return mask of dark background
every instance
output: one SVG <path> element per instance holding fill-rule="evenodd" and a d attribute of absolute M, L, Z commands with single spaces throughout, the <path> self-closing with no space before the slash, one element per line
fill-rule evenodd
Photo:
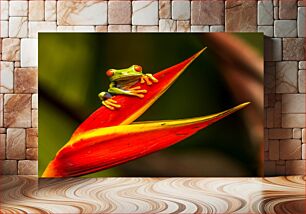
<path fill-rule="evenodd" d="M 101 105 L 97 94 L 108 89 L 109 81 L 104 73 L 108 68 L 122 69 L 134 64 L 142 65 L 144 73 L 154 73 L 176 64 L 189 57 L 207 45 L 207 50 L 194 61 L 167 91 L 163 96 L 156 101 L 137 121 L 153 120 L 178 119 L 202 116 L 225 110 L 238 104 L 223 77 L 216 51 L 223 51 L 213 49 L 205 38 L 205 34 L 158 33 L 39 33 L 39 175 L 41 175 L 47 165 L 54 157 L 56 153 L 69 139 L 79 124 Z M 243 109 L 203 130 L 183 141 L 164 150 L 108 170 L 88 175 L 85 177 L 102 176 L 148 176 L 153 177 L 170 176 L 260 176 L 260 145 L 253 144 L 251 138 L 246 130 L 252 128 L 243 118 Z M 253 33 L 234 34 L 262 56 L 263 50 L 263 34 Z"/>

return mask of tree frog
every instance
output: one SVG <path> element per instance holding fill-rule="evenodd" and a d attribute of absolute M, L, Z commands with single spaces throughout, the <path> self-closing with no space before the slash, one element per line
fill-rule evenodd
<path fill-rule="evenodd" d="M 148 85 L 152 85 L 152 82 L 156 83 L 159 81 L 151 74 L 142 74 L 142 67 L 138 65 L 133 65 L 128 68 L 124 69 L 110 69 L 106 71 L 106 74 L 109 78 L 111 82 L 109 86 L 108 92 L 102 92 L 98 95 L 101 100 L 103 105 L 108 108 L 112 110 L 122 107 L 116 101 L 112 99 L 112 95 L 117 94 L 136 96 L 143 99 L 145 93 L 147 93 L 147 90 L 143 90 L 140 86 L 130 88 L 140 80 L 140 83 L 145 83 Z"/>

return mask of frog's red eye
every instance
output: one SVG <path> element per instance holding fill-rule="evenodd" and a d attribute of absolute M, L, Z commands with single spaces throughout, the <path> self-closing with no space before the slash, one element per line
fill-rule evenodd
<path fill-rule="evenodd" d="M 113 76 L 114 73 L 112 69 L 110 69 L 106 71 L 106 75 L 109 77 Z"/>
<path fill-rule="evenodd" d="M 138 65 L 137 65 L 134 67 L 135 71 L 140 72 L 142 71 L 142 67 Z"/>

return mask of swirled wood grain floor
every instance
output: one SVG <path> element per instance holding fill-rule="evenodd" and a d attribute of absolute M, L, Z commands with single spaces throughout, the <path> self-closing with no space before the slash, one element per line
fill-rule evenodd
<path fill-rule="evenodd" d="M 106 178 L 88 179 L 80 178 L 58 179 L 38 179 L 32 176 L 4 176 L 0 178 L 1 190 L 1 212 L 4 213 L 270 213 L 292 213 L 296 214 L 301 213 L 305 213 L 305 177 L 301 176 L 280 177 L 268 178 Z"/>

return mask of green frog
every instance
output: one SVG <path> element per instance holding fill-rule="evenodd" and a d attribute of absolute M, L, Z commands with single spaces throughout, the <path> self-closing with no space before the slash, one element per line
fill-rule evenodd
<path fill-rule="evenodd" d="M 114 110 L 122 106 L 116 102 L 118 101 L 113 100 L 112 97 L 115 94 L 128 95 L 132 96 L 136 96 L 143 99 L 145 93 L 147 93 L 147 90 L 143 90 L 140 86 L 131 87 L 140 80 L 140 83 L 146 83 L 147 85 L 151 85 L 159 81 L 151 74 L 142 74 L 142 67 L 138 65 L 133 65 L 128 68 L 124 69 L 110 69 L 106 71 L 106 74 L 109 78 L 111 82 L 109 86 L 108 92 L 102 92 L 98 95 L 101 100 L 103 105 L 109 109 Z"/>

